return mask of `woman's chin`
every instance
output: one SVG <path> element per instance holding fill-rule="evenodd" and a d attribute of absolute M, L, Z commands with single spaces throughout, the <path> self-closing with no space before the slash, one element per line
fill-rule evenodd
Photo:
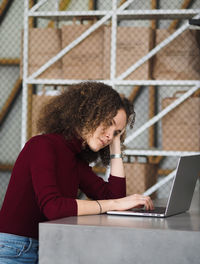
<path fill-rule="evenodd" d="M 97 152 L 102 148 L 98 146 L 93 146 L 89 145 L 89 147 L 93 152 Z"/>
<path fill-rule="evenodd" d="M 101 149 L 99 148 L 92 148 L 90 149 L 94 152 L 97 152 Z"/>

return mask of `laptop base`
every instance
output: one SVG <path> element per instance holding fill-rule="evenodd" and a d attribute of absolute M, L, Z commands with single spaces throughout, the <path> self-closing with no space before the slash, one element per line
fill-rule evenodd
<path fill-rule="evenodd" d="M 130 210 L 122 211 L 108 211 L 107 214 L 119 215 L 134 216 L 139 216 L 154 217 L 158 217 L 162 218 L 167 216 L 165 214 L 166 208 L 164 207 L 155 207 L 155 209 L 153 210 L 138 209 L 136 208 Z"/>

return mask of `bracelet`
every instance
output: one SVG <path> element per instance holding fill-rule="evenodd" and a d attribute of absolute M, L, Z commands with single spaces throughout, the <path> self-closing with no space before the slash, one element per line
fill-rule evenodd
<path fill-rule="evenodd" d="M 99 201 L 98 200 L 94 200 L 98 203 L 100 209 L 100 213 L 98 214 L 102 214 L 102 207 Z"/>
<path fill-rule="evenodd" d="M 117 158 L 122 158 L 122 154 L 111 154 L 110 157 L 110 159 Z"/>

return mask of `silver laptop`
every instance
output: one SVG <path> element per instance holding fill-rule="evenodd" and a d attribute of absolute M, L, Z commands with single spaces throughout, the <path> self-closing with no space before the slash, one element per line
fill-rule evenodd
<path fill-rule="evenodd" d="M 137 216 L 163 217 L 166 217 L 177 214 L 182 213 L 189 210 L 191 203 L 196 183 L 197 179 L 200 174 L 200 154 L 196 155 L 180 157 L 177 167 L 175 176 L 172 185 L 170 193 L 166 207 L 157 207 L 153 210 L 148 211 L 144 209 L 134 209 L 123 211 L 108 211 L 107 214 Z"/>

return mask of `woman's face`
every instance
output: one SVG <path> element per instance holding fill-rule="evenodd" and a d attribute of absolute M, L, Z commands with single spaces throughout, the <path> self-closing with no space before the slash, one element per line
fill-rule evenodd
<path fill-rule="evenodd" d="M 91 150 L 95 151 L 96 152 L 108 145 L 112 142 L 113 138 L 119 134 L 125 129 L 126 125 L 126 121 L 127 119 L 125 111 L 123 109 L 119 109 L 115 117 L 111 121 L 111 125 L 105 128 L 105 126 L 104 124 L 100 124 L 91 136 L 91 134 L 88 134 L 86 137 L 86 141 Z"/>

